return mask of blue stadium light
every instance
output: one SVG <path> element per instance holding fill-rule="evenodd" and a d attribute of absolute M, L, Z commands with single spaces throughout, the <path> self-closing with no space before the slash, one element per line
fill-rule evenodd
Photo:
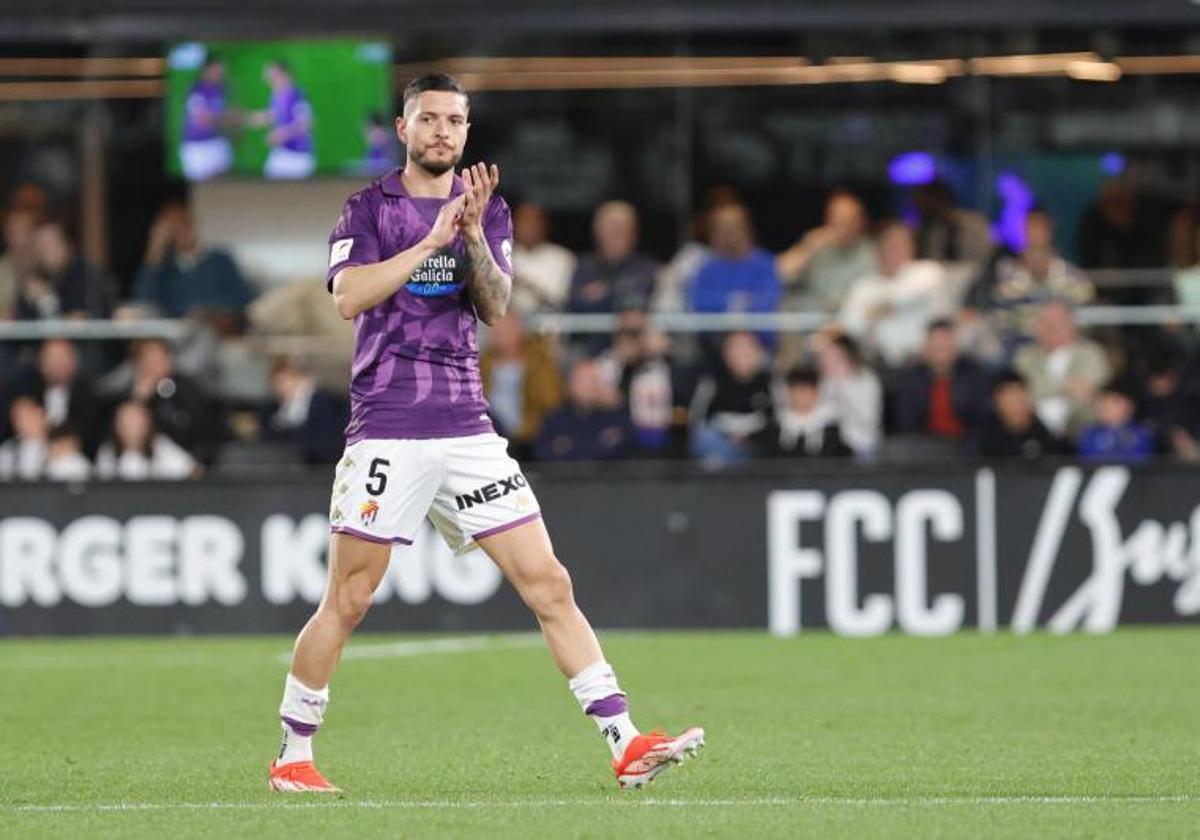
<path fill-rule="evenodd" d="M 1118 152 L 1110 152 L 1105 154 L 1101 157 L 1099 162 L 1101 171 L 1110 176 L 1116 176 L 1121 174 L 1125 170 L 1127 163 L 1125 156 Z"/>
<path fill-rule="evenodd" d="M 923 152 L 910 152 L 900 154 L 893 158 L 889 164 L 888 169 L 889 178 L 894 184 L 902 186 L 912 186 L 930 183 L 936 178 L 936 163 L 934 158 L 931 154 Z"/>

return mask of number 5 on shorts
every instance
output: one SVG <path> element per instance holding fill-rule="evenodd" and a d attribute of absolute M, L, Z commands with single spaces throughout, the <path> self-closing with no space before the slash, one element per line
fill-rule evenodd
<path fill-rule="evenodd" d="M 379 496 L 385 491 L 387 484 L 387 475 L 379 468 L 391 466 L 389 460 L 382 458 L 375 458 L 371 464 L 368 477 L 374 481 L 368 481 L 365 487 L 368 493 L 373 496 Z"/>

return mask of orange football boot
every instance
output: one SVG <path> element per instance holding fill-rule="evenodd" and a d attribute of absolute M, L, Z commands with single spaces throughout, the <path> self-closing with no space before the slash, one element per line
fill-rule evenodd
<path fill-rule="evenodd" d="M 276 792 L 295 792 L 340 793 L 341 789 L 329 783 L 317 769 L 312 761 L 300 761 L 279 765 L 273 760 L 270 766 L 269 787 Z"/>
<path fill-rule="evenodd" d="M 705 744 L 705 731 L 699 727 L 691 727 L 675 738 L 658 731 L 639 735 L 629 743 L 621 759 L 611 762 L 621 789 L 639 788 L 653 781 L 656 776 L 673 765 L 681 763 L 689 756 L 694 756 Z"/>

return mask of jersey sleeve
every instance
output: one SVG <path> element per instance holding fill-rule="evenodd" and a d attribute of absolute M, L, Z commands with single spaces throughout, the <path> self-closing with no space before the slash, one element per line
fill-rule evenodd
<path fill-rule="evenodd" d="M 332 292 L 334 279 L 338 272 L 349 267 L 375 263 L 381 261 L 376 216 L 367 194 L 363 192 L 351 196 L 347 201 L 329 239 L 329 263 L 327 275 L 327 289 Z"/>
<path fill-rule="evenodd" d="M 509 276 L 513 276 L 512 259 L 512 250 L 513 230 L 511 214 L 507 203 L 497 195 L 489 204 L 484 222 L 484 234 L 498 267 Z"/>

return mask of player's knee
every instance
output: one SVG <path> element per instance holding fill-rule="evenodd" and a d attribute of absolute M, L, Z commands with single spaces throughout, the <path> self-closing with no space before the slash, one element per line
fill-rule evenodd
<path fill-rule="evenodd" d="M 338 591 L 338 596 L 334 601 L 338 619 L 346 629 L 351 630 L 359 624 L 365 616 L 371 605 L 372 592 L 364 576 L 356 576 L 346 582 Z"/>
<path fill-rule="evenodd" d="M 547 563 L 544 569 L 539 572 L 529 588 L 529 601 L 531 607 L 540 618 L 552 618 L 573 605 L 573 590 L 570 575 L 564 566 L 555 558 L 551 558 L 551 562 Z"/>

